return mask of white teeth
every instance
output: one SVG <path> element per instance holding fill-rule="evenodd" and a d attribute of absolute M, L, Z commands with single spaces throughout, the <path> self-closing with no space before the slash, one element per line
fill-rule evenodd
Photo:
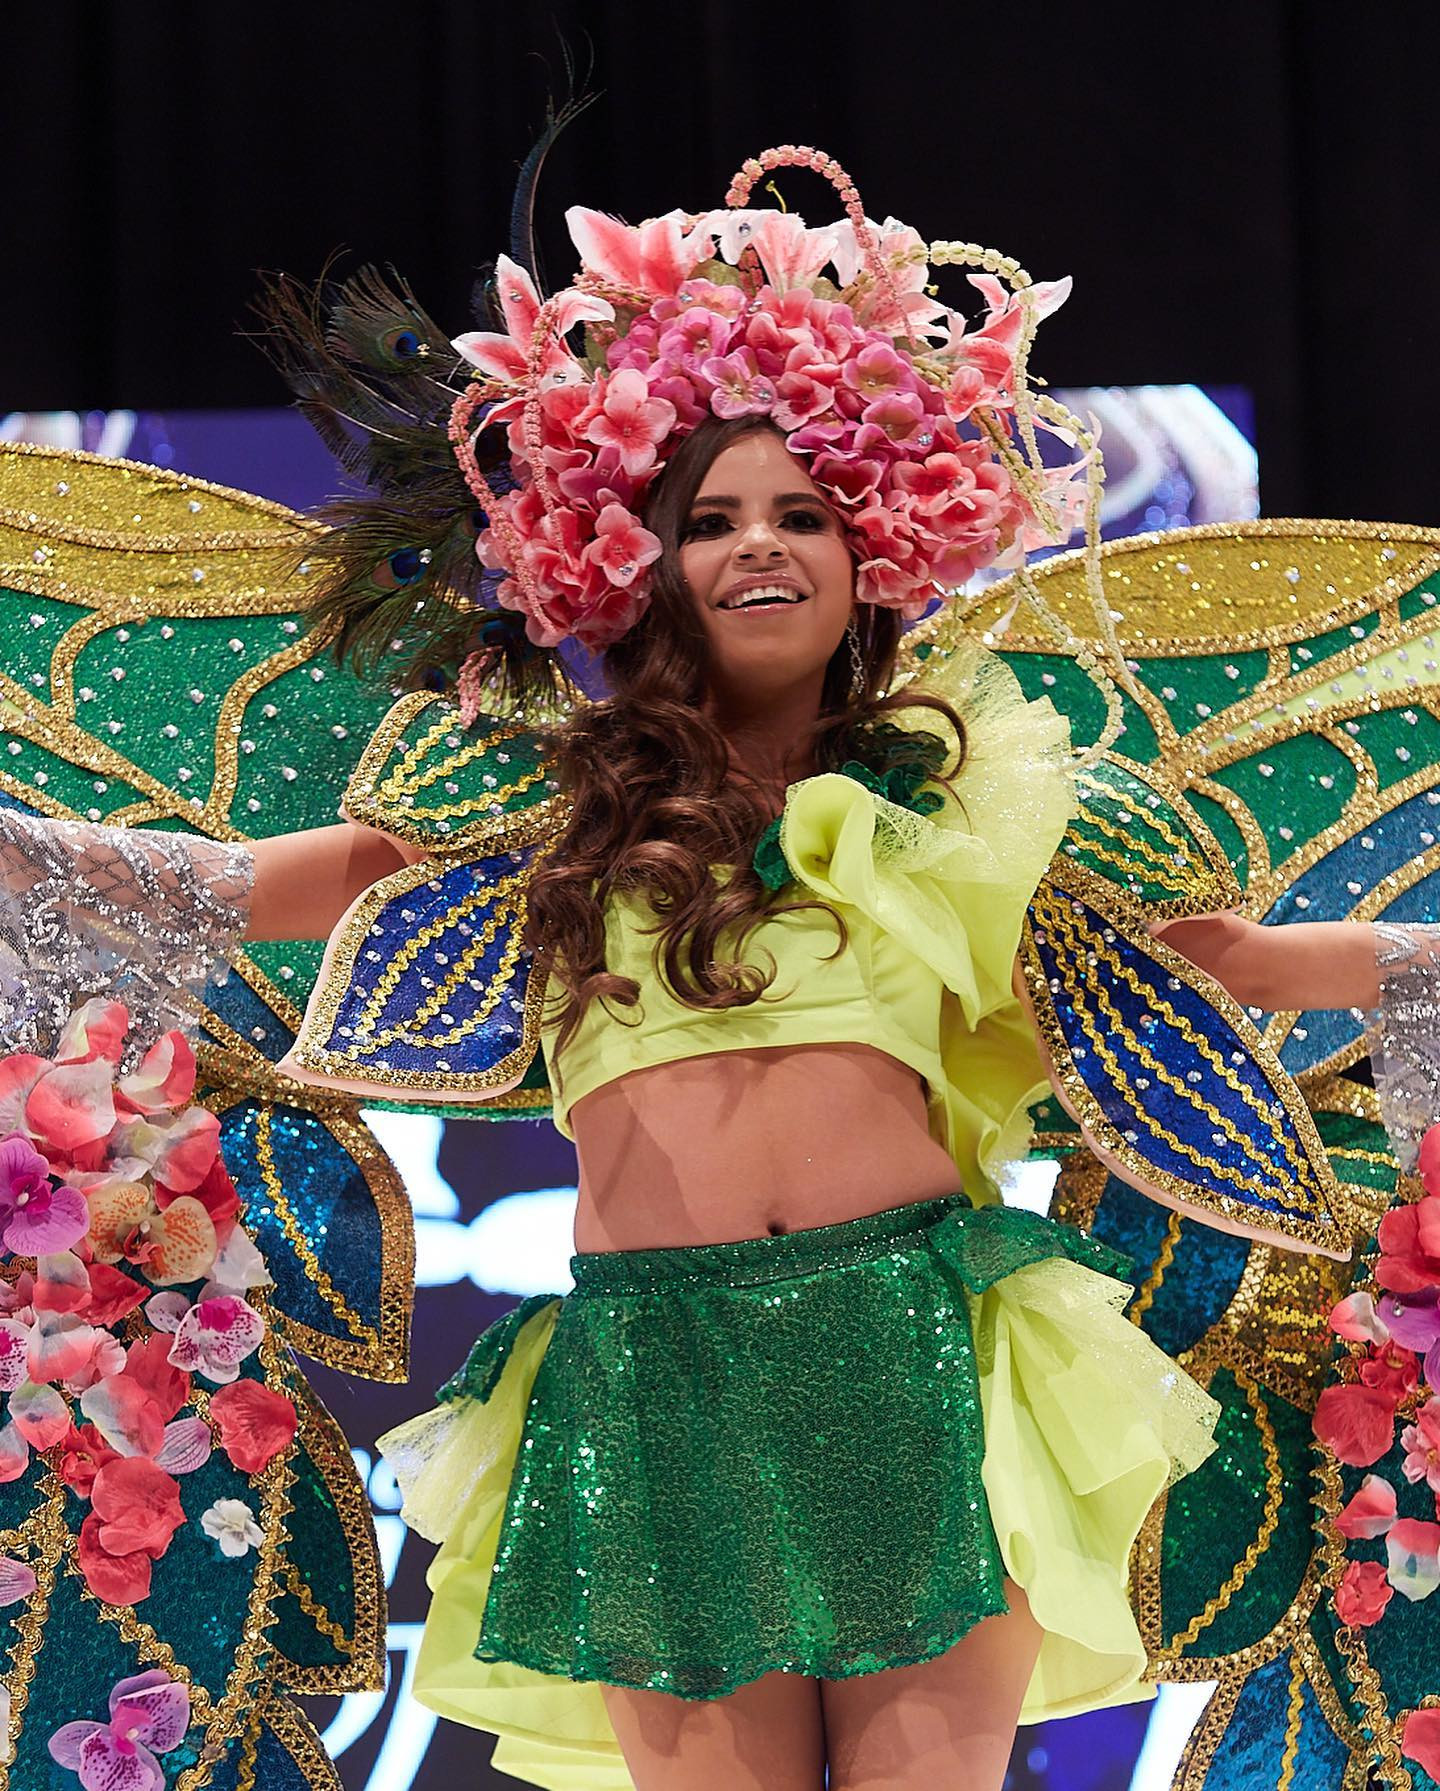
<path fill-rule="evenodd" d="M 792 603 L 802 600 L 803 593 L 790 586 L 770 585 L 762 587 L 752 587 L 722 601 L 720 608 L 736 609 L 764 601 L 782 601 Z"/>

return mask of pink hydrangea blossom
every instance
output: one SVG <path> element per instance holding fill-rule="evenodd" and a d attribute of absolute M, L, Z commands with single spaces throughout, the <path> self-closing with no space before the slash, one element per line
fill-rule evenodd
<path fill-rule="evenodd" d="M 1433 1397 L 1418 1411 L 1416 1423 L 1405 1427 L 1401 1434 L 1401 1445 L 1405 1452 L 1402 1470 L 1411 1483 L 1426 1482 L 1432 1491 L 1440 1494 L 1440 1398 Z"/>

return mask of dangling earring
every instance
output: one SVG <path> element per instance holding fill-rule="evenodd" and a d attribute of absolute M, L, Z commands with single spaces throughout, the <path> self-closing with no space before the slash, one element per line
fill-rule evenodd
<path fill-rule="evenodd" d="M 851 668 L 851 690 L 854 695 L 864 695 L 867 687 L 866 673 L 860 645 L 859 632 L 853 611 L 846 632 Z"/>

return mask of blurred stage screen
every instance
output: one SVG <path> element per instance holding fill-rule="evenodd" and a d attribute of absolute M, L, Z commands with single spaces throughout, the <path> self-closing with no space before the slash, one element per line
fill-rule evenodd
<path fill-rule="evenodd" d="M 417 1220 L 417 1285 L 411 1383 L 399 1388 L 360 1382 L 310 1365 L 315 1386 L 350 1438 L 373 1505 L 390 1593 L 389 1684 L 385 1692 L 305 1701 L 339 1764 L 346 1791 L 502 1791 L 518 1782 L 487 1770 L 488 1738 L 436 1719 L 408 1696 L 425 1606 L 424 1571 L 433 1549 L 402 1528 L 394 1483 L 374 1457 L 373 1438 L 422 1406 L 463 1357 L 476 1333 L 527 1294 L 566 1291 L 575 1187 L 574 1151 L 545 1121 L 466 1122 L 376 1112 L 367 1116 L 406 1182 Z M 1057 389 L 1061 402 L 1100 423 L 1108 478 L 1103 518 L 1106 537 L 1255 516 L 1259 511 L 1252 408 L 1241 389 L 1147 386 Z M 137 460 L 242 488 L 302 509 L 339 488 L 334 462 L 297 413 L 280 410 L 0 413 L 0 440 L 31 440 Z M 1165 1686 L 1156 1701 L 1021 1730 L 1006 1783 L 1012 1791 L 1168 1791 L 1176 1760 L 1211 1688 L 1205 1685 Z M 1034 1164 L 1018 1173 L 1010 1197 L 1043 1208 L 1050 1188 L 1046 1165 Z"/>

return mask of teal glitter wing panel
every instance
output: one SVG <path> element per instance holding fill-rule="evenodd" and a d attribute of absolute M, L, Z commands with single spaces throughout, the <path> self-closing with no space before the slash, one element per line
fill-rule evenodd
<path fill-rule="evenodd" d="M 1436 611 L 1440 606 L 1440 532 L 1401 526 L 1276 521 L 1201 529 L 1114 543 L 1105 550 L 1104 578 L 1138 685 L 1119 746 L 1145 777 L 1158 768 L 1220 843 L 1239 883 L 1241 912 L 1272 924 L 1307 918 L 1437 918 L 1435 859 L 1440 721 Z M 1393 1746 L 1398 1720 L 1417 1699 L 1437 1696 L 1434 1597 L 1403 1607 L 1404 1643 L 1337 1627 L 1324 1581 L 1339 1574 L 1331 1515 L 1354 1485 L 1317 1477 L 1309 1414 L 1337 1371 L 1327 1312 L 1349 1289 L 1354 1268 L 1225 1236 L 1150 1205 L 1105 1171 L 1054 1112 L 1041 1119 L 1048 1144 L 1069 1151 L 1056 1208 L 1133 1255 L 1141 1278 L 1130 1313 L 1222 1401 L 1221 1450 L 1155 1512 L 1132 1565 L 1137 1611 L 1157 1678 L 1219 1683 L 1176 1776 L 1181 1791 L 1270 1791 L 1278 1784 L 1363 1791 L 1370 1782 L 1429 1787 L 1429 1778 Z M 1367 1077 L 1365 1025 L 1347 1012 L 1248 1015 L 1304 1094 L 1344 1197 L 1335 1210 L 1361 1262 L 1396 1189 L 1396 1169 Z M 1049 693 L 1072 717 L 1079 740 L 1099 732 L 1101 699 L 1074 662 L 1039 635 L 1007 638 L 1007 656 L 1031 694 Z M 1060 558 L 1040 570 L 1046 596 L 1084 633 L 1084 597 L 1075 565 Z M 943 648 L 942 623 L 924 631 Z"/>
<path fill-rule="evenodd" d="M 252 1787 L 258 1782 L 246 1763 L 256 1744 L 247 1736 L 254 1708 L 273 1699 L 275 1678 L 298 1689 L 378 1689 L 382 1682 L 380 1567 L 364 1499 L 335 1426 L 314 1405 L 286 1354 L 269 1341 L 239 1377 L 293 1399 L 302 1416 L 298 1435 L 255 1472 L 245 1472 L 219 1449 L 182 1479 L 187 1516 L 237 1500 L 256 1518 L 262 1541 L 236 1557 L 221 1553 L 197 1520 L 183 1523 L 153 1567 L 149 1595 L 132 1606 L 101 1603 L 81 1577 L 79 1536 L 87 1508 L 38 1454 L 22 1477 L 0 1486 L 0 1539 L 8 1556 L 32 1569 L 37 1584 L 21 1608 L 12 1609 L 0 1651 L 11 1704 L 11 1758 L 0 1777 L 12 1789 L 57 1783 L 46 1742 L 63 1723 L 103 1713 L 111 1686 L 140 1672 L 158 1669 L 189 1686 L 191 1725 L 179 1745 L 164 1755 L 167 1785 L 189 1788 L 229 1782 Z M 289 1782 L 320 1787 L 334 1782 L 323 1773 Z"/>
<path fill-rule="evenodd" d="M 345 793 L 346 813 L 386 832 L 423 858 L 368 890 L 346 916 L 327 950 L 325 966 L 285 1068 L 370 1097 L 396 1096 L 536 1114 L 548 1110 L 549 1089 L 536 1065 L 545 977 L 523 945 L 528 877 L 563 819 L 563 807 L 533 732 L 486 717 L 463 733 L 450 702 L 425 692 L 403 697 L 377 731 Z"/>

